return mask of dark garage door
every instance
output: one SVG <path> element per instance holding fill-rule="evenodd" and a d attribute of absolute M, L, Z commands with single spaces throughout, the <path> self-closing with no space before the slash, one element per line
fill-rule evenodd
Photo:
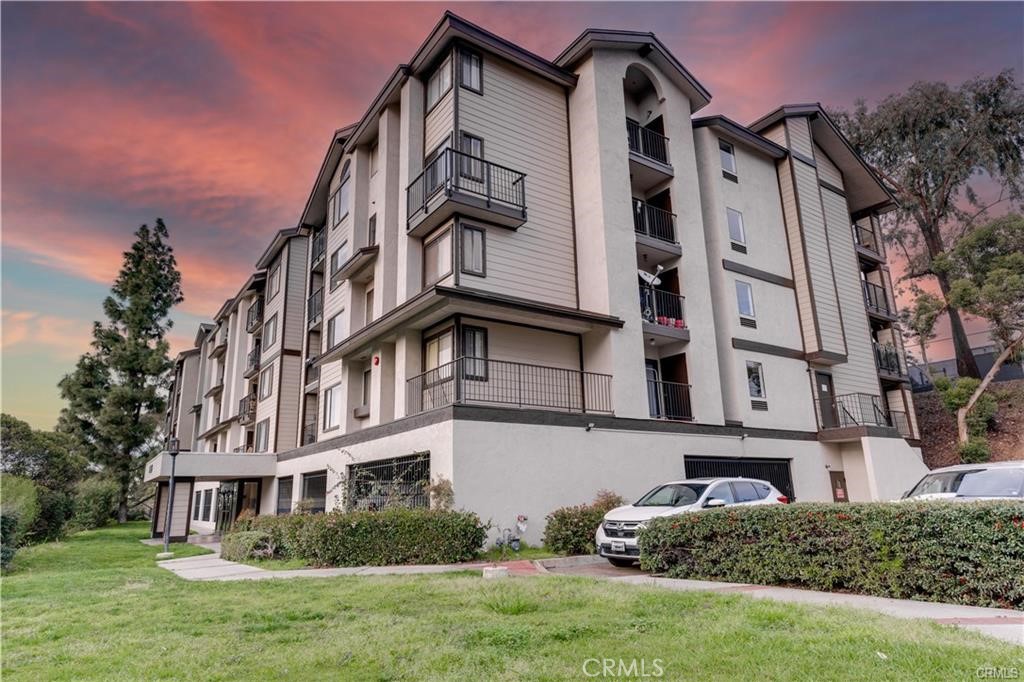
<path fill-rule="evenodd" d="M 790 460 L 780 459 L 741 458 L 692 456 L 684 456 L 685 474 L 687 478 L 710 477 L 743 477 L 765 480 L 771 483 L 793 501 L 795 499 L 790 469 Z"/>

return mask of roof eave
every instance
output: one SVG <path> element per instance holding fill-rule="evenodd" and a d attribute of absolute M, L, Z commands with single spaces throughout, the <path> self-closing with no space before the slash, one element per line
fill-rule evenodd
<path fill-rule="evenodd" d="M 692 124 L 694 128 L 708 127 L 719 130 L 736 141 L 743 142 L 752 147 L 775 159 L 781 159 L 786 157 L 788 152 L 785 148 L 724 116 L 718 115 L 693 119 Z"/>

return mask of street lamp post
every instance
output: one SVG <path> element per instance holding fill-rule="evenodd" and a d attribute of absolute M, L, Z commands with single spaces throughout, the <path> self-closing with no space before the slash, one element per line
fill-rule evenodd
<path fill-rule="evenodd" d="M 170 539 L 175 486 L 175 476 L 176 460 L 179 450 L 179 440 L 175 437 L 170 437 L 167 441 L 167 452 L 171 459 L 171 468 L 168 486 L 168 496 L 165 517 L 163 537 L 163 552 L 158 558 L 169 558 L 174 555 L 169 550 Z"/>

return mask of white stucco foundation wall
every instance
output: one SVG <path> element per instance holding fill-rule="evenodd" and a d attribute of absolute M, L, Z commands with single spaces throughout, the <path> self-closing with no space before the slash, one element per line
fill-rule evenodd
<path fill-rule="evenodd" d="M 910 447 L 905 440 L 896 438 L 862 438 L 861 443 L 867 476 L 871 486 L 871 500 L 885 501 L 898 499 L 928 472 L 928 468 L 922 461 L 919 449 Z"/>

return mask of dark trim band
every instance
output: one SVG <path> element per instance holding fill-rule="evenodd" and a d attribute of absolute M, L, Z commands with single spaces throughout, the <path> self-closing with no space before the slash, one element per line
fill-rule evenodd
<path fill-rule="evenodd" d="M 789 288 L 795 288 L 794 281 L 791 279 L 726 259 L 722 259 L 722 265 L 725 270 L 741 274 L 756 279 Z"/>
<path fill-rule="evenodd" d="M 760 353 L 770 355 L 792 359 L 804 360 L 806 355 L 803 350 L 787 348 L 785 347 L 737 338 L 732 338 L 731 343 L 734 349 Z"/>

